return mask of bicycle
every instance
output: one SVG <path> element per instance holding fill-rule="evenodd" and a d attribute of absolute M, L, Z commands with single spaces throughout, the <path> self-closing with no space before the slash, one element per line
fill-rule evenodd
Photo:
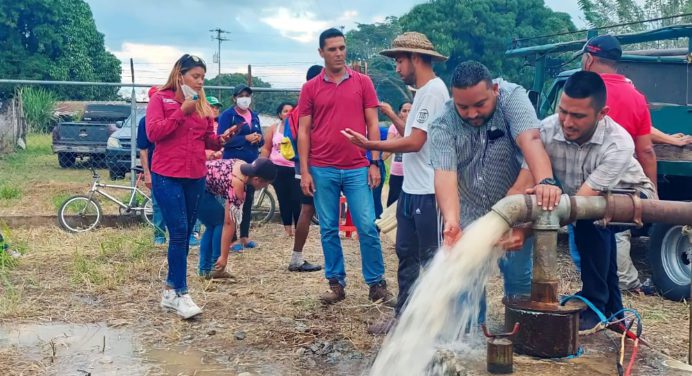
<path fill-rule="evenodd" d="M 90 189 L 86 195 L 78 195 L 70 197 L 63 203 L 58 211 L 58 223 L 64 230 L 74 233 L 80 233 L 92 230 L 98 226 L 103 216 L 103 211 L 100 204 L 95 198 L 95 194 L 99 194 L 118 205 L 120 215 L 139 215 L 149 225 L 153 226 L 153 206 L 150 197 L 138 187 L 143 177 L 142 168 L 136 168 L 132 171 L 139 171 L 135 186 L 115 185 L 100 183 L 100 176 L 93 167 L 90 167 L 93 181 Z M 130 192 L 129 197 L 126 203 L 101 189 L 108 189 L 125 190 Z"/>
<path fill-rule="evenodd" d="M 268 222 L 273 218 L 276 210 L 276 199 L 272 193 L 265 187 L 255 192 L 251 213 L 252 221 L 260 225 L 266 224 Z M 313 224 L 319 225 L 319 221 L 316 212 L 311 219 Z"/>

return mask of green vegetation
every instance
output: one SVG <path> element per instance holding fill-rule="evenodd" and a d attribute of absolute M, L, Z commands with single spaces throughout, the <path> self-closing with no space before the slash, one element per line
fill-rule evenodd
<path fill-rule="evenodd" d="M 283 102 L 297 103 L 298 93 L 282 92 L 255 92 L 253 95 L 253 102 L 252 106 L 253 110 L 261 114 L 274 115 L 279 104 Z M 236 86 L 242 84 L 247 84 L 247 75 L 240 73 L 234 73 L 230 74 L 222 74 L 217 76 L 210 80 L 205 80 L 205 85 L 222 86 Z M 231 91 L 225 90 L 220 92 L 212 89 L 208 89 L 205 94 L 216 96 L 223 105 L 222 109 L 226 109 L 234 105 Z M 268 88 L 272 85 L 258 78 L 253 77 L 252 87 L 264 87 Z M 305 79 L 303 75 L 300 79 Z"/>
<path fill-rule="evenodd" d="M 56 98 L 54 93 L 42 88 L 27 87 L 20 90 L 20 95 L 22 102 L 23 112 L 29 126 L 29 131 L 39 133 L 49 133 L 52 129 L 56 121 L 54 114 L 56 103 Z"/>
<path fill-rule="evenodd" d="M 22 193 L 20 189 L 14 186 L 6 185 L 1 185 L 0 188 L 0 200 L 10 200 L 20 198 Z"/>
<path fill-rule="evenodd" d="M 90 7 L 84 0 L 25 0 L 21 1 L 0 1 L 0 77 L 28 79 L 120 82 L 121 63 L 114 55 L 106 50 L 104 44 L 104 35 L 97 31 Z M 75 87 L 57 86 L 50 89 L 59 98 L 68 98 L 74 100 L 98 99 L 102 100 L 117 99 L 118 87 Z M 0 88 L 0 98 L 13 95 L 15 88 L 9 85 L 5 85 Z"/>
<path fill-rule="evenodd" d="M 71 281 L 75 284 L 82 285 L 89 288 L 104 289 L 113 289 L 126 282 L 133 271 L 133 264 L 142 263 L 148 260 L 152 250 L 151 243 L 144 238 L 148 233 L 123 231 L 104 238 L 98 245 L 96 253 L 84 253 L 76 250 L 73 255 Z"/>

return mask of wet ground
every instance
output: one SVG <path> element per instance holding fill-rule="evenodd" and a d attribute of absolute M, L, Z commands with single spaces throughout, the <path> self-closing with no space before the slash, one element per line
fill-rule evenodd
<path fill-rule="evenodd" d="M 58 230 L 37 229 L 16 231 L 13 236 L 28 245 L 19 265 L 0 284 L 0 375 L 249 375 L 363 375 L 383 340 L 366 333 L 367 325 L 392 313 L 389 309 L 369 303 L 366 287 L 362 281 L 357 241 L 345 239 L 344 244 L 349 282 L 346 301 L 331 307 L 320 306 L 317 298 L 326 288 L 322 273 L 291 273 L 286 270 L 292 240 L 284 235 L 280 226 L 272 225 L 252 231 L 261 248 L 230 258 L 231 271 L 238 276 L 235 284 L 211 283 L 194 277 L 198 251 L 191 250 L 188 276 L 192 295 L 205 311 L 198 319 L 183 321 L 158 307 L 161 281 L 165 273 L 164 250 L 150 247 L 149 231 L 135 229 L 121 230 L 107 229 L 81 236 L 68 235 Z M 685 360 L 687 347 L 687 305 L 655 297 L 625 296 L 625 305 L 638 309 L 644 318 L 644 334 L 656 349 L 640 348 L 634 375 L 686 375 L 664 366 L 663 361 Z M 515 356 L 515 374 L 536 376 L 573 375 L 616 375 L 615 360 L 617 336 L 600 333 L 582 339 L 585 355 L 571 360 L 545 360 Z M 580 284 L 566 251 L 565 240 L 561 237 L 559 248 L 561 283 L 561 293 L 574 293 Z M 490 322 L 502 323 L 501 278 L 493 278 L 488 289 Z M 391 243 L 384 240 L 384 251 L 390 288 L 396 292 L 396 257 Z M 484 352 L 481 344 L 475 357 L 465 362 L 467 375 L 486 374 Z M 306 250 L 306 259 L 321 263 L 319 241 L 314 226 Z M 633 242 L 633 254 L 644 276 L 648 272 L 642 263 L 646 239 Z"/>

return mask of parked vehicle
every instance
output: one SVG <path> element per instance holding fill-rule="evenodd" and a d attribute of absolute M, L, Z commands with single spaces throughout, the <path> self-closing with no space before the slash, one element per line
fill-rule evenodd
<path fill-rule="evenodd" d="M 105 157 L 106 145 L 109 136 L 118 129 L 120 123 L 128 117 L 132 107 L 128 104 L 87 104 L 82 120 L 78 122 L 68 121 L 59 122 L 52 132 L 52 151 L 57 154 L 60 167 L 66 168 L 73 167 L 78 158 L 82 159 L 88 157 L 97 164 L 103 163 Z"/>
<path fill-rule="evenodd" d="M 135 136 L 136 137 L 139 122 L 146 114 L 146 105 L 137 105 L 137 111 L 136 122 L 131 114 L 122 124 L 122 127 L 115 132 L 111 134 L 107 141 L 105 156 L 106 163 L 111 180 L 123 179 L 130 170 L 131 166 L 132 127 L 134 126 Z M 142 166 L 139 157 L 139 149 L 136 150 L 136 162 L 135 166 Z"/>
<path fill-rule="evenodd" d="M 690 72 L 692 61 L 692 24 L 672 26 L 645 32 L 616 36 L 623 46 L 638 43 L 671 39 L 686 38 L 688 47 L 683 49 L 662 49 L 631 51 L 625 50 L 618 66 L 618 71 L 628 77 L 647 98 L 654 126 L 662 131 L 670 134 L 679 133 L 689 134 L 692 130 L 692 78 Z M 654 283 L 662 295 L 673 300 L 688 299 L 690 292 L 690 263 L 692 259 L 692 244 L 683 231 L 683 227 L 664 224 L 651 224 L 648 257 Z M 514 57 L 524 57 L 536 67 L 533 89 L 529 94 L 536 107 L 540 119 L 553 114 L 566 80 L 576 69 L 558 73 L 549 89 L 544 90 L 547 72 L 555 69 L 549 65 L 548 55 L 580 50 L 587 40 L 576 41 L 512 49 L 505 54 Z M 692 146 L 680 147 L 668 145 L 654 145 L 658 161 L 658 187 L 660 199 L 688 201 L 692 199 Z M 590 32 L 589 37 L 595 36 L 595 32 Z"/>

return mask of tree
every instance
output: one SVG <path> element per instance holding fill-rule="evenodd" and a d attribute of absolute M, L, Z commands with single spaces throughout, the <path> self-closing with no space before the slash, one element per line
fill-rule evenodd
<path fill-rule="evenodd" d="M 346 33 L 348 59 L 352 61 L 361 61 L 368 64 L 368 74 L 373 81 L 379 100 L 387 102 L 396 108 L 402 102 L 411 100 L 409 94 L 399 76 L 395 71 L 395 65 L 393 59 L 379 55 L 379 52 L 390 47 L 392 42 L 403 31 L 396 17 L 387 17 L 384 22 L 372 24 L 357 24 L 356 28 Z"/>
<path fill-rule="evenodd" d="M 532 71 L 521 60 L 505 58 L 505 52 L 515 37 L 525 38 L 576 30 L 568 14 L 553 11 L 545 6 L 543 0 L 433 0 L 418 5 L 400 18 L 391 17 L 379 24 L 358 24 L 356 29 L 349 31 L 346 35 L 349 59 L 368 61 L 368 71 L 376 87 L 379 98 L 395 106 L 408 98 L 405 86 L 394 70 L 394 60 L 380 56 L 378 52 L 389 47 L 396 36 L 404 31 L 416 31 L 425 34 L 440 52 L 450 57 L 448 62 L 434 65 L 435 72 L 447 83 L 454 69 L 460 62 L 471 59 L 484 63 L 494 74 L 529 87 L 532 79 Z M 541 38 L 540 43 L 556 42 L 559 38 Z"/>
<path fill-rule="evenodd" d="M 684 22 L 690 22 L 692 17 L 676 18 L 644 23 L 639 22 L 649 19 L 663 18 L 692 12 L 692 0 L 646 0 L 642 6 L 639 1 L 631 0 L 579 0 L 579 7 L 584 12 L 585 18 L 590 27 L 599 27 L 627 23 L 635 23 L 630 25 L 625 25 L 607 29 L 613 33 L 629 33 L 658 28 Z"/>
<path fill-rule="evenodd" d="M 21 79 L 120 82 L 121 68 L 120 61 L 112 54 L 105 50 L 103 34 L 97 31 L 93 16 L 87 3 L 82 0 L 26 0 L 0 2 L 0 62 L 0 77 Z M 104 100 L 117 98 L 118 87 L 97 87 L 53 86 L 48 89 L 64 99 L 97 99 Z M 4 85 L 0 90 L 0 96 L 8 97 L 15 89 Z"/>
<path fill-rule="evenodd" d="M 476 60 L 484 64 L 496 75 L 529 87 L 532 75 L 527 73 L 521 61 L 505 57 L 505 52 L 513 39 L 518 37 L 525 38 L 576 30 L 568 14 L 554 11 L 546 7 L 543 0 L 434 0 L 416 6 L 399 20 L 403 30 L 417 31 L 426 34 L 440 52 L 449 56 L 449 60 L 444 64 L 437 64 L 435 70 L 448 83 L 455 66 L 466 60 Z M 555 42 L 555 38 L 545 38 L 540 43 Z"/>
<path fill-rule="evenodd" d="M 289 102 L 294 104 L 297 102 L 298 94 L 289 92 L 258 92 L 253 93 L 253 102 L 252 106 L 253 110 L 259 113 L 269 115 L 274 115 L 279 104 L 283 102 Z M 247 84 L 247 75 L 240 73 L 233 73 L 231 74 L 221 74 L 209 80 L 205 80 L 205 85 L 214 86 L 236 86 L 242 84 Z M 232 94 L 228 90 L 220 91 L 212 89 L 205 90 L 207 95 L 217 96 L 225 109 L 233 105 Z M 270 84 L 258 78 L 253 77 L 253 87 L 270 88 Z"/>

